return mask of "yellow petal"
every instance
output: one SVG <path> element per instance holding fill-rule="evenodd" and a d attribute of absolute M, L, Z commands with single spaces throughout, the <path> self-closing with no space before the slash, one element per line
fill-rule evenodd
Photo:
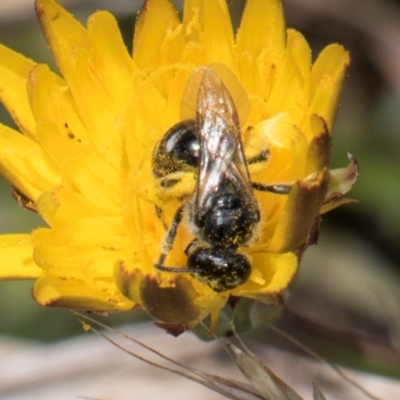
<path fill-rule="evenodd" d="M 93 55 L 90 51 L 90 40 L 87 31 L 63 8 L 53 0 L 37 0 L 36 7 L 46 37 L 59 66 L 70 88 L 81 117 L 92 140 L 99 150 L 110 162 L 120 164 L 121 140 L 116 119 L 117 112 L 115 106 L 105 92 L 94 71 L 90 65 L 90 59 Z"/>
<path fill-rule="evenodd" d="M 70 161 L 65 171 L 69 181 L 73 184 L 74 188 L 83 196 L 98 207 L 102 209 L 107 215 L 112 214 L 118 214 L 121 209 L 121 200 L 122 196 L 119 184 L 118 170 L 113 168 L 96 152 L 88 152 L 77 155 L 74 159 Z"/>
<path fill-rule="evenodd" d="M 328 188 L 329 178 L 329 171 L 325 169 L 310 181 L 298 181 L 292 188 L 287 202 L 281 216 L 268 249 L 269 251 L 275 252 L 298 251 L 306 243 L 310 228 L 318 214 Z"/>
<path fill-rule="evenodd" d="M 33 253 L 34 249 L 29 234 L 17 234 L 13 235 L 0 235 L 0 280 L 37 279 L 43 271 L 35 263 L 33 259 Z"/>
<path fill-rule="evenodd" d="M 250 282 L 243 286 L 243 289 L 239 291 L 239 294 L 251 297 L 257 296 L 257 292 L 264 295 L 270 293 L 270 294 L 279 293 L 286 289 L 293 279 L 298 267 L 298 258 L 292 253 L 270 253 L 260 252 L 258 253 L 252 253 L 251 256 L 253 270 L 257 270 L 260 274 L 263 282 L 262 287 L 258 284 Z"/>
<path fill-rule="evenodd" d="M 169 109 L 171 113 L 172 121 L 177 122 L 179 121 L 179 117 L 181 113 L 181 108 L 183 96 L 190 73 L 187 68 L 181 68 L 176 72 L 169 89 L 168 99 L 168 103 Z M 189 57 L 193 56 L 193 54 L 190 54 Z"/>
<path fill-rule="evenodd" d="M 113 289 L 111 285 L 97 288 L 89 287 L 84 281 L 72 279 L 65 279 L 49 274 L 44 274 L 36 281 L 33 290 L 33 295 L 35 299 L 40 305 L 48 307 L 58 307 L 74 309 L 88 310 L 100 312 L 109 311 L 125 311 L 133 308 L 136 304 L 124 297 L 115 289 Z"/>
<path fill-rule="evenodd" d="M 115 105 L 105 91 L 90 63 L 92 52 L 82 48 L 76 48 L 71 58 L 75 58 L 74 67 L 70 72 L 70 76 L 73 77 L 73 81 L 69 82 L 69 86 L 89 138 L 97 151 L 114 167 L 119 167 L 121 162 L 122 148 L 122 127 L 121 116 L 124 110 L 118 110 Z"/>
<path fill-rule="evenodd" d="M 290 113 L 280 113 L 271 118 L 267 119 L 258 124 L 254 129 L 252 135 L 252 139 L 249 139 L 249 144 L 262 150 L 262 142 L 270 153 L 269 162 L 264 174 L 264 178 L 269 180 L 274 179 L 281 182 L 285 180 L 297 180 L 305 177 L 305 166 L 308 144 L 306 139 L 302 132 L 295 124 Z M 287 152 L 279 151 L 281 149 Z"/>
<path fill-rule="evenodd" d="M 160 221 L 156 221 L 152 216 L 154 212 L 154 205 L 147 201 L 140 200 L 137 195 L 132 195 L 129 199 L 125 207 L 125 221 L 128 232 L 128 236 L 134 245 L 135 250 L 130 253 L 136 258 L 130 265 L 130 270 L 139 269 L 147 274 L 153 269 L 153 265 L 160 252 L 160 244 L 165 231 L 160 232 Z M 127 263 L 126 259 L 123 260 Z M 157 230 L 157 224 L 159 225 Z"/>
<path fill-rule="evenodd" d="M 54 186 L 58 185 L 60 181 L 60 177 L 58 172 L 55 167 L 36 142 L 5 126 L 0 124 L 0 171 L 11 183 L 14 186 L 27 197 L 35 202 L 41 193 Z"/>
<path fill-rule="evenodd" d="M 176 10 L 170 0 L 148 0 L 144 4 L 141 10 L 135 26 L 135 31 L 133 45 L 133 60 L 140 68 L 151 73 L 163 65 L 162 58 L 167 61 L 170 56 L 176 61 L 180 57 L 180 53 L 183 49 L 183 39 L 178 31 L 180 23 Z M 155 84 L 162 94 L 166 96 L 166 88 L 161 77 L 155 81 Z M 170 48 L 171 52 L 168 51 L 170 43 L 174 42 Z M 182 48 L 176 48 L 177 45 Z M 177 42 L 173 41 L 177 38 Z"/>
<path fill-rule="evenodd" d="M 265 270 L 266 265 L 267 267 L 274 272 L 268 285 L 266 289 L 263 290 L 263 293 L 280 293 L 288 287 L 293 280 L 294 276 L 297 271 L 298 265 L 298 258 L 292 253 L 284 253 L 282 254 L 274 254 L 270 255 L 269 266 L 267 262 L 263 265 L 258 263 L 260 270 Z"/>
<path fill-rule="evenodd" d="M 202 4 L 204 0 L 187 0 L 184 2 L 183 17 L 183 21 L 184 33 L 188 40 L 197 42 L 201 41 L 202 29 L 204 18 L 203 9 Z"/>
<path fill-rule="evenodd" d="M 78 191 L 72 187 L 72 184 L 65 181 L 62 186 L 53 188 L 47 191 L 40 196 L 37 202 L 37 207 L 40 212 L 40 214 L 50 226 L 61 225 L 67 221 L 87 217 L 95 217 L 100 218 L 104 216 L 105 211 L 110 211 L 104 209 L 91 199 L 85 197 Z"/>
<path fill-rule="evenodd" d="M 159 53 L 160 48 L 167 34 L 171 32 L 179 25 L 178 14 L 170 0 L 147 0 L 141 10 L 135 26 L 135 30 L 133 46 L 133 59 L 140 68 L 153 70 L 160 66 Z"/>
<path fill-rule="evenodd" d="M 38 123 L 37 130 L 38 137 L 40 144 L 57 167 L 62 171 L 66 169 L 81 152 L 85 151 L 86 147 L 75 137 L 69 129 L 63 126 L 60 131 L 58 127 L 51 122 L 45 120 Z"/>
<path fill-rule="evenodd" d="M 102 85 L 114 103 L 117 110 L 120 110 L 122 114 L 125 112 L 128 100 L 131 95 L 132 76 L 134 69 L 134 65 L 124 44 L 115 18 L 109 13 L 105 11 L 99 11 L 90 17 L 88 23 L 88 29 L 89 37 L 93 50 L 93 58 L 94 68 L 99 79 Z"/>
<path fill-rule="evenodd" d="M 107 224 L 94 218 L 86 218 L 74 223 L 73 226 L 67 228 L 67 232 L 63 233 L 63 226 L 52 230 L 43 228 L 36 230 L 33 234 L 32 239 L 35 244 L 35 262 L 43 269 L 52 274 L 65 278 L 81 279 L 94 286 L 101 280 L 113 278 L 115 264 L 124 256 L 126 251 L 131 247 L 127 238 L 115 235 L 115 232 L 107 233 L 107 229 L 115 229 L 112 223 Z"/>
<path fill-rule="evenodd" d="M 74 219 L 79 220 L 86 217 L 91 218 L 112 218 L 114 223 L 119 223 L 119 228 L 122 232 L 120 217 L 116 211 L 109 207 L 107 203 L 99 202 L 97 197 L 85 197 L 71 182 L 65 181 L 63 186 L 52 188 L 41 195 L 37 201 L 37 207 L 41 215 L 50 226 L 61 226 L 61 228 L 66 234 L 68 230 L 64 226 Z"/>
<path fill-rule="evenodd" d="M 331 155 L 331 138 L 328 129 L 324 120 L 320 117 L 316 115 L 312 115 L 311 125 L 312 139 L 309 146 L 307 157 L 306 169 L 305 174 L 308 175 L 316 171 L 320 171 L 324 169 L 330 167 Z"/>
<path fill-rule="evenodd" d="M 89 39 L 86 31 L 82 25 L 66 10 L 54 0 L 36 0 L 35 7 L 45 36 L 55 58 L 58 66 L 63 75 L 67 78 L 71 67 L 71 56 L 74 50 L 79 47 L 89 48 Z"/>
<path fill-rule="evenodd" d="M 178 109 L 172 114 L 165 99 L 155 87 L 152 81 L 143 80 L 136 76 L 132 86 L 133 93 L 140 93 L 140 98 L 133 95 L 129 102 L 125 118 L 126 126 L 125 145 L 124 150 L 127 155 L 130 168 L 140 168 L 140 171 L 146 174 L 141 182 L 150 182 L 152 185 L 152 176 L 150 163 L 153 150 L 157 142 L 161 137 L 178 120 Z M 149 167 L 146 171 L 145 167 L 146 162 Z"/>
<path fill-rule="evenodd" d="M 182 31 L 182 26 L 180 23 L 173 31 L 169 32 L 164 41 L 162 46 L 160 50 L 162 65 L 166 65 L 168 66 L 172 64 L 176 63 L 180 61 L 185 44 L 185 40 Z"/>
<path fill-rule="evenodd" d="M 21 131 L 27 135 L 35 138 L 35 128 L 36 124 L 29 106 L 26 90 L 26 81 L 29 73 L 35 65 L 34 62 L 15 52 L 0 44 L 0 99 L 10 114 Z"/>
<path fill-rule="evenodd" d="M 233 30 L 228 8 L 225 0 L 203 0 L 203 10 L 204 18 L 203 22 L 204 38 L 204 44 L 208 64 L 219 62 L 224 64 L 236 74 L 236 65 L 233 56 L 233 47 L 234 39 Z"/>
<path fill-rule="evenodd" d="M 36 66 L 30 73 L 28 81 L 28 91 L 32 110 L 37 120 L 37 135 L 39 143 L 57 166 L 61 168 L 66 164 L 67 160 L 71 158 L 76 154 L 84 149 L 88 141 L 86 131 L 76 110 L 75 105 L 69 91 L 66 87 L 64 81 L 51 72 L 47 65 L 42 64 Z"/>
<path fill-rule="evenodd" d="M 54 103 L 53 94 L 52 92 L 57 90 L 59 88 L 64 86 L 64 91 L 67 89 L 63 80 L 50 71 L 49 67 L 45 64 L 37 64 L 29 73 L 26 88 L 29 100 L 30 100 L 30 107 L 35 118 L 35 120 L 46 119 L 51 119 L 57 109 Z"/>
<path fill-rule="evenodd" d="M 301 33 L 293 29 L 288 29 L 287 47 L 290 47 L 292 52 L 293 58 L 303 77 L 307 89 L 310 84 L 310 80 L 311 64 L 312 59 L 311 54 L 311 50 L 308 43 L 304 37 Z M 308 89 L 307 92 L 308 95 Z"/>
<path fill-rule="evenodd" d="M 308 64 L 306 59 L 304 62 L 303 58 L 307 58 L 302 53 L 306 53 L 304 42 L 301 35 L 298 35 L 296 31 L 288 30 L 288 45 L 285 54 L 276 74 L 273 86 L 268 99 L 269 115 L 272 116 L 280 112 L 289 112 L 293 117 L 294 121 L 299 122 L 303 116 L 307 106 L 307 102 L 309 94 L 309 79 L 305 72 L 304 64 Z M 299 66 L 295 57 L 299 58 L 301 63 L 301 69 Z"/>
<path fill-rule="evenodd" d="M 143 278 L 143 273 L 139 265 L 139 268 L 135 268 L 134 264 L 128 266 L 129 262 L 125 260 L 121 260 L 115 265 L 114 272 L 114 276 L 116 285 L 122 294 L 134 302 L 140 304 L 140 285 Z"/>
<path fill-rule="evenodd" d="M 331 132 L 344 80 L 349 66 L 350 60 L 349 53 L 341 46 L 333 43 L 325 48 L 318 57 L 312 68 L 311 75 L 311 84 L 309 105 L 310 109 L 310 114 L 315 114 L 319 115 L 326 121 L 329 132 Z"/>
<path fill-rule="evenodd" d="M 286 42 L 285 24 L 281 0 L 247 0 L 236 40 L 236 50 L 237 54 L 246 53 L 250 53 L 253 60 L 257 59 L 260 54 L 262 49 L 266 48 L 270 55 L 271 60 L 275 60 L 280 57 L 285 48 Z"/>
<path fill-rule="evenodd" d="M 193 41 L 199 43 L 201 48 L 204 48 L 205 54 L 205 60 L 200 64 L 211 64 L 217 62 L 221 62 L 228 66 L 233 72 L 237 72 L 236 64 L 234 59 L 233 50 L 234 39 L 233 30 L 228 8 L 225 0 L 191 0 L 185 1 L 183 22 L 184 32 L 188 41 Z"/>

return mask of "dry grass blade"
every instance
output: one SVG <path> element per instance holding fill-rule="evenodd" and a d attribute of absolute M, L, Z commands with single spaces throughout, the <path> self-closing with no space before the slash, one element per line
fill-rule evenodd
<path fill-rule="evenodd" d="M 313 383 L 313 400 L 326 400 L 325 396 L 322 393 L 317 386 Z"/>
<path fill-rule="evenodd" d="M 273 400 L 303 400 L 298 394 L 279 378 L 252 353 L 246 349 L 243 351 L 237 347 L 227 342 L 227 346 L 233 359 L 242 372 L 257 391 L 264 399 Z"/>
<path fill-rule="evenodd" d="M 301 349 L 314 358 L 322 362 L 330 367 L 336 373 L 343 379 L 355 388 L 361 392 L 367 397 L 372 400 L 381 400 L 369 392 L 363 387 L 355 381 L 346 375 L 340 368 L 326 360 L 318 354 L 313 351 L 305 346 L 300 342 L 274 326 L 268 323 L 269 328 L 271 329 Z"/>
<path fill-rule="evenodd" d="M 78 312 L 74 312 L 82 321 L 86 325 L 85 329 L 93 331 L 124 352 L 150 365 L 173 373 L 181 376 L 198 383 L 213 390 L 229 399 L 236 400 L 263 400 L 264 398 L 246 384 L 227 379 L 200 371 L 170 358 L 134 338 L 108 326 L 92 318 Z M 137 354 L 123 346 L 105 334 L 92 327 L 88 322 L 109 331 L 130 341 L 163 359 L 191 373 L 191 374 L 180 370 L 163 365 L 157 363 Z"/>
<path fill-rule="evenodd" d="M 175 374 L 202 385 L 229 399 L 236 400 L 302 400 L 302 397 L 264 365 L 257 356 L 248 349 L 232 327 L 237 339 L 240 343 L 239 347 L 224 341 L 220 341 L 238 368 L 247 379 L 249 383 L 240 382 L 204 372 L 170 358 L 162 353 L 140 341 L 122 332 L 112 328 L 86 315 L 74 312 L 80 318 L 86 330 L 91 330 L 124 352 L 150 365 Z M 123 338 L 141 348 L 134 351 L 129 346 L 125 346 L 95 327 L 104 329 L 113 334 Z M 326 361 L 283 332 L 277 331 L 282 335 L 319 360 Z M 324 395 L 317 386 L 313 384 L 313 400 L 326 400 Z M 328 363 L 330 367 L 359 389 L 361 387 L 348 378 L 334 365 Z M 155 361 L 154 355 L 165 362 L 161 363 Z M 143 357 L 143 349 L 151 353 Z M 376 397 L 368 396 L 372 399 L 376 400 Z M 361 389 L 365 395 L 366 390 Z"/>

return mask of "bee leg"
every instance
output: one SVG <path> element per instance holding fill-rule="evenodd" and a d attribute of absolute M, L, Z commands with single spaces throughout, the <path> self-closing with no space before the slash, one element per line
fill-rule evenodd
<path fill-rule="evenodd" d="M 185 255 L 189 255 L 189 254 L 192 250 L 194 246 L 195 248 L 198 243 L 198 239 L 196 237 L 194 240 L 190 242 L 184 251 Z"/>
<path fill-rule="evenodd" d="M 249 158 L 246 160 L 248 165 L 269 161 L 268 160 L 270 154 L 268 150 L 263 150 L 256 156 Z"/>
<path fill-rule="evenodd" d="M 168 231 L 168 226 L 166 222 L 165 222 L 163 210 L 158 206 L 156 204 L 155 209 L 157 218 L 161 220 L 162 224 L 166 231 L 167 229 Z"/>
<path fill-rule="evenodd" d="M 157 263 L 153 266 L 158 269 L 170 271 L 172 268 L 165 267 L 164 264 L 166 258 L 169 252 L 172 248 L 177 232 L 178 227 L 182 219 L 183 215 L 183 210 L 184 204 L 178 208 L 175 214 L 174 218 L 170 227 L 164 239 L 162 247 L 162 251 Z"/>
<path fill-rule="evenodd" d="M 294 183 L 282 184 L 276 184 L 270 185 L 256 182 L 252 182 L 253 189 L 260 191 L 269 192 L 277 194 L 289 194 L 290 190 Z M 268 150 L 261 151 L 258 155 L 247 159 L 247 164 L 249 165 L 268 161 L 270 154 Z"/>
<path fill-rule="evenodd" d="M 277 194 L 288 194 L 292 188 L 293 184 L 276 184 L 270 185 L 261 183 L 253 182 L 252 181 L 252 185 L 253 189 L 260 191 L 269 192 Z"/>

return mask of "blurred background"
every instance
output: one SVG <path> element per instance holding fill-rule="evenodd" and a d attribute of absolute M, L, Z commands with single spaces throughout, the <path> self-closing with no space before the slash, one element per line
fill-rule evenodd
<path fill-rule="evenodd" d="M 400 131 L 400 0 L 283 0 L 288 26 L 301 31 L 310 43 L 314 57 L 329 43 L 338 42 L 351 52 L 351 64 L 333 134 L 333 169 L 347 165 L 347 152 L 354 154 L 360 165 L 360 177 L 349 195 L 360 202 L 343 206 L 324 216 L 318 245 L 308 249 L 303 259 L 298 281 L 277 325 L 332 361 L 400 379 Z M 82 333 L 82 327 L 68 310 L 42 309 L 30 298 L 31 282 L 0 282 L 0 334 L 44 342 L 56 341 Z M 55 65 L 43 37 L 33 9 L 33 0 L 1 0 L 0 5 L 0 42 L 40 62 L 48 63 L 56 71 Z M 117 16 L 128 47 L 131 48 L 135 15 L 143 0 L 61 0 L 63 4 L 85 24 L 87 16 L 99 8 L 106 8 Z M 39 216 L 19 207 L 10 194 L 9 184 L 0 177 L 0 233 L 22 233 L 42 225 Z M 134 311 L 109 316 L 105 321 L 109 324 L 119 324 L 147 319 L 141 311 Z M 245 0 L 229 0 L 234 22 L 238 24 Z M 263 331 L 258 339 L 286 347 L 287 343 L 271 332 Z M 0 105 L 0 122 L 14 127 L 11 119 Z M 182 1 L 175 1 L 180 8 Z"/>

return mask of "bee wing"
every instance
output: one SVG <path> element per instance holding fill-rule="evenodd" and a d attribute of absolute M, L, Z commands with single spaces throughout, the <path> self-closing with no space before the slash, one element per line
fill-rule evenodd
<path fill-rule="evenodd" d="M 230 93 L 217 73 L 210 67 L 204 72 L 198 92 L 196 109 L 197 113 L 196 118 L 200 151 L 199 170 L 196 197 L 196 206 L 198 214 L 203 215 L 211 208 L 211 201 L 223 182 L 228 183 L 251 198 L 253 193 L 240 136 L 240 126 L 239 119 L 234 102 Z"/>
<path fill-rule="evenodd" d="M 198 67 L 191 73 L 184 91 L 180 114 L 181 120 L 196 119 L 196 114 L 198 94 L 203 80 L 204 74 L 210 69 L 216 73 L 228 91 L 235 105 L 241 126 L 243 127 L 250 113 L 251 107 L 248 97 L 241 84 L 235 74 L 223 63 L 214 63 L 207 67 Z"/>

